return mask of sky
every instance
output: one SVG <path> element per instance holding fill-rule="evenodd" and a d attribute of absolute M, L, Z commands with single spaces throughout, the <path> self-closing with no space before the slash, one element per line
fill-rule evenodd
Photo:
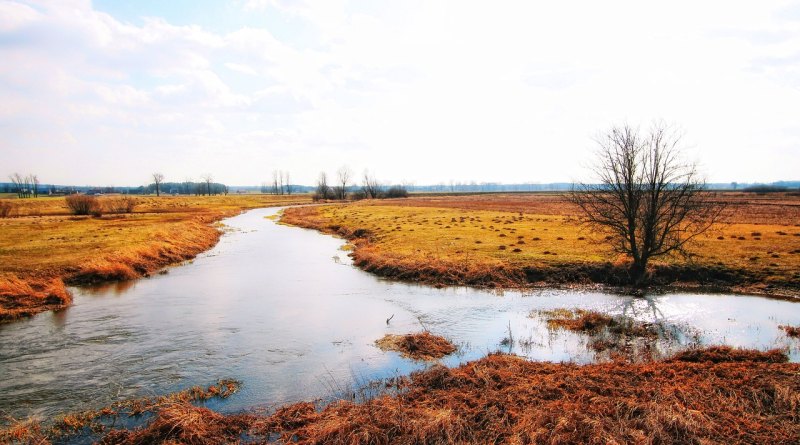
<path fill-rule="evenodd" d="M 216 0 L 63 0 L 41 1 L 0 0 L 0 182 L 11 173 L 36 173 L 43 183 L 110 186 L 147 184 L 153 172 L 162 172 L 168 181 L 198 180 L 205 173 L 226 184 L 255 185 L 270 180 L 273 170 L 289 171 L 293 183 L 312 185 L 321 170 L 331 176 L 343 165 L 360 177 L 366 168 L 381 181 L 422 185 L 456 182 L 546 183 L 586 180 L 598 136 L 615 124 L 645 127 L 659 119 L 682 129 L 685 158 L 697 162 L 710 182 L 767 182 L 800 178 L 800 2 L 774 1 L 530 1 Z"/>

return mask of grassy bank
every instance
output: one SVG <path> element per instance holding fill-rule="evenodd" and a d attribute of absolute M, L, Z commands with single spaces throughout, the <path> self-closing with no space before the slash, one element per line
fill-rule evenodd
<path fill-rule="evenodd" d="M 303 195 L 283 196 L 261 195 L 232 195 L 203 197 L 136 197 L 137 205 L 132 213 L 104 215 L 100 217 L 72 216 L 63 198 L 43 198 L 12 201 L 14 208 L 13 217 L 0 218 L 0 321 L 17 319 L 43 311 L 64 307 L 72 302 L 64 284 L 82 284 L 102 281 L 131 279 L 152 273 L 168 265 L 190 259 L 215 245 L 221 233 L 215 225 L 219 220 L 253 208 L 311 202 L 310 198 Z"/>
<path fill-rule="evenodd" d="M 469 285 L 515 287 L 537 285 L 564 285 L 597 283 L 619 285 L 627 281 L 626 259 L 613 254 L 600 237 L 579 225 L 577 210 L 560 194 L 493 195 L 417 197 L 399 200 L 372 201 L 307 208 L 287 209 L 282 222 L 344 236 L 356 246 L 353 254 L 356 265 L 379 275 L 437 285 Z M 711 286 L 743 291 L 793 296 L 800 296 L 800 197 L 783 194 L 764 196 L 731 193 L 718 195 L 728 206 L 724 221 L 698 240 L 692 248 L 697 255 L 689 260 L 679 257 L 667 258 L 653 264 L 653 278 L 656 285 Z"/>
<path fill-rule="evenodd" d="M 140 428 L 129 430 L 100 430 L 103 444 L 175 443 L 182 444 L 243 443 L 356 444 L 526 443 L 543 444 L 580 443 L 647 443 L 670 444 L 703 443 L 750 443 L 797 444 L 800 437 L 800 365 L 785 363 L 787 357 L 778 351 L 758 352 L 718 347 L 684 352 L 668 360 L 636 364 L 622 362 L 582 365 L 532 362 L 513 356 L 494 354 L 451 370 L 439 365 L 396 381 L 390 392 L 362 403 L 342 399 L 322 407 L 307 401 L 281 407 L 269 415 L 253 413 L 224 415 L 184 402 L 157 405 L 154 418 Z M 48 438 L 39 436 L 39 443 L 47 443 Z"/>

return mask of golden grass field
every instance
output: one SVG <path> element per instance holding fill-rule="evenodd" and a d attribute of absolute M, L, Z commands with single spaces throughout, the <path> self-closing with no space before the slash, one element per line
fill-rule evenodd
<path fill-rule="evenodd" d="M 9 320 L 68 305 L 71 299 L 64 285 L 99 281 L 129 279 L 149 274 L 165 266 L 192 258 L 215 245 L 221 233 L 213 223 L 247 209 L 310 202 L 310 197 L 303 195 L 254 195 L 136 197 L 137 205 L 133 213 L 104 215 L 100 217 L 78 216 L 71 215 L 63 197 L 9 200 L 14 206 L 13 217 L 0 219 L 0 320 Z"/>
<path fill-rule="evenodd" d="M 282 222 L 339 234 L 353 241 L 356 265 L 384 276 L 409 279 L 435 284 L 462 284 L 500 286 L 527 286 L 538 282 L 568 284 L 602 282 L 612 284 L 627 259 L 613 253 L 599 235 L 580 225 L 576 208 L 569 203 L 563 193 L 417 197 L 399 200 L 365 201 L 316 207 L 286 209 Z M 786 194 L 761 195 L 725 193 L 717 196 L 727 204 L 724 221 L 698 239 L 692 247 L 693 258 L 671 257 L 656 261 L 656 282 L 666 284 L 688 282 L 739 287 L 743 290 L 797 296 L 800 289 L 800 197 Z"/>

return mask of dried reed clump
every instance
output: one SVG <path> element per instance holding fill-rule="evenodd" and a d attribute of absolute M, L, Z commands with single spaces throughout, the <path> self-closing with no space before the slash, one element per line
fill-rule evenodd
<path fill-rule="evenodd" d="M 190 404 L 195 401 L 203 401 L 213 398 L 227 398 L 236 392 L 240 386 L 240 382 L 228 379 L 222 379 L 206 388 L 196 386 L 189 389 L 153 398 L 144 398 L 121 401 L 99 409 L 65 414 L 55 419 L 50 427 L 44 429 L 40 422 L 32 420 L 23 422 L 12 421 L 9 427 L 0 428 L 0 443 L 12 442 L 46 444 L 76 435 L 87 429 L 99 434 L 106 430 L 106 423 L 99 421 L 104 418 L 115 419 L 121 415 L 136 416 L 146 413 L 154 413 L 159 416 L 146 430 L 125 431 L 113 430 L 104 437 L 102 443 L 155 443 L 148 440 L 152 439 L 158 443 L 173 440 L 179 443 L 215 443 L 223 437 L 224 430 L 209 428 L 219 419 L 223 424 L 236 425 L 246 416 L 232 416 L 226 417 L 209 411 L 210 415 Z M 168 423 L 183 432 L 175 435 L 161 428 Z M 197 442 L 192 440 L 213 436 L 217 438 L 207 442 Z"/>
<path fill-rule="evenodd" d="M 240 441 L 240 437 L 251 425 L 254 417 L 247 415 L 225 416 L 203 407 L 197 407 L 188 403 L 182 402 L 167 405 L 160 408 L 154 420 L 149 423 L 145 428 L 134 430 L 114 430 L 107 434 L 99 443 L 105 445 L 131 445 L 163 443 L 164 444 L 214 445 L 224 443 L 236 443 Z"/>
<path fill-rule="evenodd" d="M 541 314 L 545 316 L 548 327 L 555 329 L 558 328 L 579 332 L 583 332 L 594 333 L 605 327 L 609 327 L 615 324 L 614 317 L 594 311 L 579 310 L 557 309 L 549 311 L 542 311 Z"/>
<path fill-rule="evenodd" d="M 23 421 L 20 421 L 12 418 L 6 427 L 0 428 L 0 443 L 19 444 L 25 444 L 48 445 L 51 443 L 46 436 L 42 429 L 40 422 L 31 419 Z"/>
<path fill-rule="evenodd" d="M 779 328 L 783 329 L 785 332 L 787 336 L 796 338 L 800 336 L 800 326 L 796 326 L 784 325 L 783 326 L 779 326 Z"/>
<path fill-rule="evenodd" d="M 76 215 L 98 215 L 102 214 L 102 205 L 96 197 L 88 195 L 84 195 L 74 194 L 75 195 L 70 195 L 65 198 L 66 204 L 72 213 Z"/>
<path fill-rule="evenodd" d="M 539 315 L 545 318 L 549 329 L 564 329 L 589 335 L 587 346 L 596 352 L 610 351 L 612 359 L 633 361 L 646 360 L 652 360 L 656 351 L 654 347 L 658 338 L 671 339 L 675 333 L 656 324 L 641 322 L 625 316 L 612 316 L 594 311 L 589 311 L 578 309 L 561 309 L 533 312 L 531 316 Z"/>
<path fill-rule="evenodd" d="M 102 204 L 107 213 L 122 214 L 132 213 L 138 204 L 137 200 L 135 198 L 128 196 L 124 196 L 122 197 L 110 197 L 103 200 Z"/>
<path fill-rule="evenodd" d="M 383 350 L 389 350 L 399 352 L 404 356 L 417 360 L 430 360 L 439 359 L 456 351 L 456 347 L 449 341 L 442 337 L 431 334 L 425 330 L 425 332 L 401 335 L 396 335 L 388 334 L 375 342 L 377 346 Z"/>

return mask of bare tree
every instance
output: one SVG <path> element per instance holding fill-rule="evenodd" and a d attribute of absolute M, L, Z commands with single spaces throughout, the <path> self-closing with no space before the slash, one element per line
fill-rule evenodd
<path fill-rule="evenodd" d="M 314 198 L 317 199 L 330 199 L 332 192 L 327 182 L 327 176 L 325 172 L 320 172 L 319 176 L 317 180 L 316 190 Z"/>
<path fill-rule="evenodd" d="M 292 194 L 292 190 L 290 182 L 290 175 L 289 171 L 284 171 L 283 174 L 284 175 L 285 189 L 287 195 L 291 195 Z"/>
<path fill-rule="evenodd" d="M 272 189 L 274 195 L 278 195 L 280 191 L 279 180 L 279 173 L 277 170 L 273 170 L 272 174 L 273 178 Z"/>
<path fill-rule="evenodd" d="M 723 207 L 710 199 L 710 194 L 705 191 L 705 182 L 699 175 L 695 164 L 684 162 L 681 158 L 681 134 L 663 123 L 654 123 L 647 134 L 641 136 L 638 130 L 626 125 L 612 128 L 596 140 L 599 146 L 597 164 L 594 169 L 600 183 L 575 185 L 571 193 L 571 201 L 581 209 L 584 216 L 584 223 L 609 235 L 606 239 L 615 251 L 629 256 L 632 261 L 629 272 L 633 284 L 640 286 L 646 283 L 648 262 L 653 258 L 676 253 L 688 254 L 687 247 L 690 242 L 711 227 L 718 219 Z"/>
<path fill-rule="evenodd" d="M 38 175 L 34 174 L 30 174 L 30 181 L 32 186 L 33 196 L 34 198 L 38 198 L 38 188 L 40 183 L 39 180 Z"/>
<path fill-rule="evenodd" d="M 213 177 L 210 173 L 206 173 L 201 176 L 201 180 L 205 185 L 205 193 L 209 195 L 211 195 L 211 187 L 213 183 Z"/>
<path fill-rule="evenodd" d="M 16 192 L 19 198 L 24 198 L 24 178 L 19 173 L 15 173 L 11 175 L 10 174 L 9 178 L 14 186 Z"/>
<path fill-rule="evenodd" d="M 378 180 L 365 169 L 363 178 L 362 189 L 365 197 L 369 199 L 374 199 L 378 197 L 380 190 L 380 186 Z"/>
<path fill-rule="evenodd" d="M 164 179 L 164 175 L 161 173 L 155 172 L 157 173 L 152 173 L 152 177 L 155 187 L 157 195 L 157 197 L 160 196 L 160 186 Z"/>
<path fill-rule="evenodd" d="M 352 172 L 348 166 L 343 166 L 338 169 L 337 173 L 338 177 L 338 184 L 335 188 L 336 190 L 337 198 L 342 200 L 346 198 L 347 187 L 349 186 L 352 175 Z"/>

